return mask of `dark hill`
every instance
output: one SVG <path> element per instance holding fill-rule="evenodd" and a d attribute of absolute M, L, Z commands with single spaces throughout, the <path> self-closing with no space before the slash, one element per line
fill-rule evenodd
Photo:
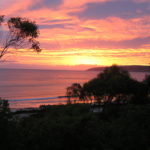
<path fill-rule="evenodd" d="M 130 72 L 150 72 L 150 66 L 144 66 L 136 65 L 133 65 L 129 66 L 119 66 L 122 68 Z M 107 67 L 94 67 L 96 68 L 91 68 L 86 71 L 102 71 Z"/>

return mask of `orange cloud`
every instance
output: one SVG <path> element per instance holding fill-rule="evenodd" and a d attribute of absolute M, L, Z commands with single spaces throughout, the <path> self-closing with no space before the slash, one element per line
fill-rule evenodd
<path fill-rule="evenodd" d="M 87 3 L 94 2 L 107 2 L 110 0 L 84 0 L 76 1 L 64 0 L 64 4 L 60 6 L 60 8 L 55 10 L 47 8 L 42 7 L 41 9 L 33 10 L 31 11 L 27 10 L 24 12 L 20 12 L 21 7 L 22 8 L 26 9 L 34 3 L 29 0 L 22 2 L 18 0 L 15 0 L 15 2 L 12 6 L 5 10 L 10 14 L 15 12 L 18 16 L 20 14 L 21 16 L 31 18 L 41 25 L 48 25 L 57 24 L 52 22 L 50 23 L 43 23 L 43 20 L 39 19 L 42 18 L 47 21 L 54 20 L 70 20 L 65 23 L 68 24 L 65 29 L 61 28 L 45 29 L 41 30 L 41 34 L 42 40 L 47 39 L 49 40 L 54 38 L 48 35 L 54 35 L 57 40 L 62 40 L 62 41 L 71 39 L 71 41 L 74 37 L 76 40 L 79 39 L 95 39 L 108 40 L 115 41 L 128 40 L 140 37 L 146 37 L 150 35 L 150 25 L 149 20 L 150 22 L 150 16 L 147 16 L 139 18 L 125 19 L 114 17 L 109 17 L 105 19 L 89 20 L 81 20 L 78 18 L 74 16 L 69 16 L 68 12 L 69 12 L 71 8 L 71 12 L 76 10 L 76 7 L 81 7 L 77 9 L 81 11 L 83 10 L 82 6 Z M 38 15 L 36 14 L 40 14 L 40 16 Z M 61 24 L 63 23 L 62 21 Z M 90 30 L 85 30 L 88 29 Z"/>
<path fill-rule="evenodd" d="M 129 41 L 140 38 L 142 39 L 149 37 L 150 33 L 150 22 L 149 24 L 150 16 L 146 16 L 142 18 L 138 18 L 128 19 L 129 20 L 114 17 L 98 20 L 88 20 L 84 21 L 74 18 L 71 19 L 73 20 L 69 20 L 67 25 L 67 22 L 61 23 L 65 26 L 61 28 L 59 27 L 48 29 L 49 28 L 41 29 L 41 34 L 40 38 L 41 42 L 42 42 L 48 45 L 50 45 L 45 48 L 54 49 L 52 48 L 56 49 L 51 45 L 57 45 L 56 47 L 57 49 L 70 48 L 81 48 L 83 44 L 80 43 L 84 43 L 88 48 L 89 42 L 94 46 L 93 48 L 99 45 L 98 42 L 102 44 L 104 40 L 106 43 L 104 47 L 109 48 L 111 47 L 108 45 L 114 42 L 114 45 L 118 45 L 119 47 L 119 42 L 128 41 Z M 96 45 L 92 44 L 93 41 L 98 41 L 94 44 Z M 49 25 L 56 25 L 53 23 L 49 23 Z M 147 43 L 143 44 L 144 45 Z"/>
<path fill-rule="evenodd" d="M 109 40 L 118 41 L 124 40 L 128 40 L 140 37 L 146 37 L 150 35 L 150 29 L 149 31 L 150 25 L 150 16 L 146 16 L 142 18 L 125 19 L 118 18 L 114 17 L 107 18 L 102 20 L 88 20 L 81 23 L 81 26 L 87 27 L 93 29 L 94 29 L 97 31 L 96 38 L 99 37 L 99 39 Z"/>
<path fill-rule="evenodd" d="M 115 1 L 113 0 L 81 0 L 77 1 L 73 0 L 64 0 L 63 8 L 64 7 L 68 7 L 66 8 L 75 7 L 80 7 L 88 3 L 100 2 L 104 2 Z"/>
<path fill-rule="evenodd" d="M 11 0 L 3 1 L 4 0 L 0 1 L 0 6 L 1 6 L 0 10 L 0 14 L 7 15 L 16 16 L 16 14 L 17 12 L 28 9 L 28 7 L 32 5 L 35 1 L 34 2 L 30 0 L 23 1 L 17 0 Z M 18 16 L 19 14 L 19 13 L 17 14 Z"/>
<path fill-rule="evenodd" d="M 111 65 L 115 63 L 122 65 L 132 64 L 135 65 L 139 64 L 143 65 L 147 65 L 149 61 L 150 53 L 150 49 L 146 49 L 142 48 L 144 49 L 70 49 L 72 50 L 68 49 L 57 51 L 59 50 L 53 50 L 49 51 L 47 50 L 43 50 L 43 52 L 37 55 L 36 55 L 30 51 L 26 51 L 26 54 L 24 51 L 20 51 L 15 55 L 11 55 L 9 56 L 9 60 L 14 60 L 14 59 L 20 64 L 33 64 L 33 65 L 37 64 L 49 66 L 58 65 L 63 65 L 61 66 L 69 65 L 73 65 L 73 66 L 82 64 L 87 65 Z"/>
<path fill-rule="evenodd" d="M 121 64 L 121 65 L 128 64 L 148 64 L 150 56 L 150 52 L 149 48 L 150 42 L 143 43 L 141 47 L 131 49 L 127 44 L 127 48 L 121 48 L 117 45 L 122 42 L 127 41 L 131 41 L 135 39 L 141 38 L 142 39 L 150 37 L 150 15 L 145 15 L 132 18 L 124 18 L 112 16 L 106 18 L 96 19 L 82 19 L 77 16 L 71 16 L 69 12 L 80 12 L 86 9 L 86 3 L 102 3 L 112 1 L 118 1 L 116 0 L 81 0 L 77 1 L 73 0 L 65 0 L 55 9 L 46 7 L 46 5 L 38 8 L 39 9 L 29 9 L 29 7 L 36 3 L 41 2 L 41 0 L 32 1 L 30 0 L 23 1 L 17 0 L 7 0 L 7 2 L 3 0 L 0 3 L 3 9 L 0 9 L 0 14 L 4 14 L 12 16 L 17 16 L 26 17 L 36 21 L 40 28 L 40 35 L 39 39 L 41 43 L 43 50 L 40 55 L 36 55 L 33 53 L 22 50 L 18 51 L 14 57 L 10 55 L 11 59 L 9 60 L 16 60 L 20 64 L 34 64 L 32 65 L 41 64 L 46 66 L 59 65 L 78 65 L 82 64 L 91 65 L 110 65 L 114 63 Z M 138 3 L 146 2 L 146 0 L 132 0 Z M 114 42 L 114 47 L 109 46 Z M 104 42 L 105 44 L 101 46 Z"/>

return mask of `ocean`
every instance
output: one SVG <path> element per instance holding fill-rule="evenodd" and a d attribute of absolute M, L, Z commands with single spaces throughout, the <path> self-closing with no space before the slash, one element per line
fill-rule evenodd
<path fill-rule="evenodd" d="M 0 97 L 9 100 L 10 106 L 10 108 L 28 108 L 39 107 L 40 105 L 57 104 L 64 104 L 67 100 L 63 98 L 58 98 L 58 96 L 65 96 L 66 94 L 66 88 L 72 84 L 73 83 L 78 83 L 82 84 L 97 76 L 99 72 L 93 71 L 79 71 L 57 70 L 44 70 L 24 69 L 0 69 Z M 135 79 L 142 81 L 147 73 L 145 72 L 130 72 L 131 76 Z M 49 97 L 49 99 L 47 100 L 42 98 L 46 98 Z"/>

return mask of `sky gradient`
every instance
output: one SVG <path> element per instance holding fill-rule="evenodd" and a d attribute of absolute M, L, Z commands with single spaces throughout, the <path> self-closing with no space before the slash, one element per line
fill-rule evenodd
<path fill-rule="evenodd" d="M 14 54 L 8 55 L 4 58 L 6 61 L 0 63 L 0 67 L 29 68 L 58 69 L 76 69 L 80 70 L 98 66 L 105 66 L 114 64 L 123 65 L 148 65 L 150 61 L 150 0 L 74 0 L 27 0 L 23 1 L 19 0 L 0 0 L 0 14 L 5 15 L 8 17 L 17 17 L 15 16 L 26 17 L 35 21 L 39 25 L 40 33 L 39 40 L 41 44 L 42 51 L 39 55 L 30 51 L 21 49 Z"/>

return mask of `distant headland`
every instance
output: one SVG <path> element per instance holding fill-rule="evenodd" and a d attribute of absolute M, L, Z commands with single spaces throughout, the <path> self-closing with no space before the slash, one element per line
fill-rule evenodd
<path fill-rule="evenodd" d="M 130 72 L 150 72 L 150 66 L 135 65 L 128 65 L 130 66 L 126 65 L 127 66 L 118 66 Z M 93 68 L 87 69 L 87 71 L 102 71 L 107 67 L 95 67 Z"/>

